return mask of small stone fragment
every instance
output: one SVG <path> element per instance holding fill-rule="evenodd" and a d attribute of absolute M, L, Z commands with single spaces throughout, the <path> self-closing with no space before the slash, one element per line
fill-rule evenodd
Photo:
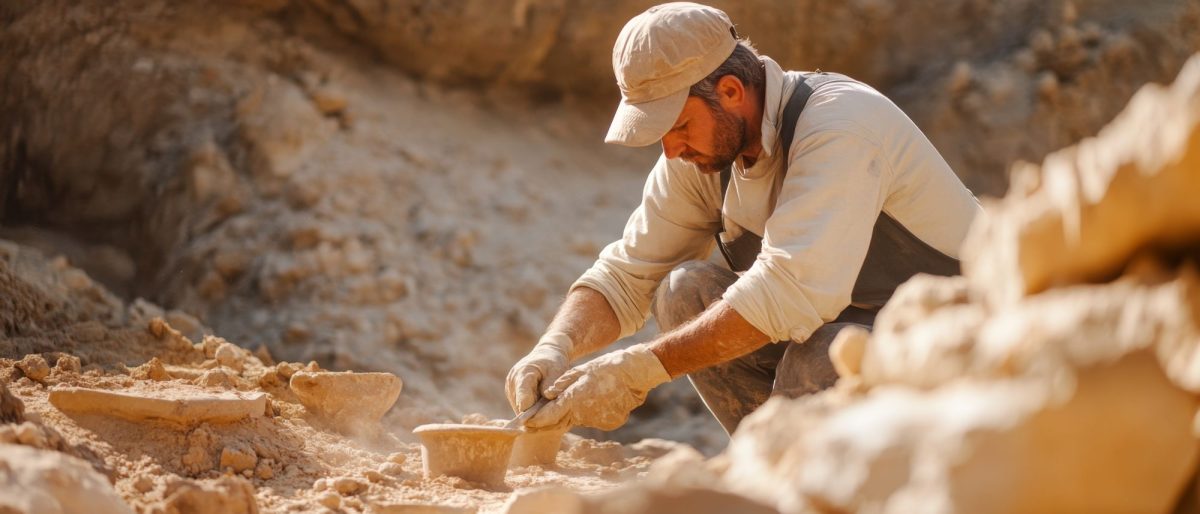
<path fill-rule="evenodd" d="M 391 453 L 387 458 L 387 461 L 398 464 L 404 464 L 407 460 L 407 455 L 401 452 Z"/>
<path fill-rule="evenodd" d="M 31 380 L 38 382 L 42 382 L 49 374 L 50 370 L 49 366 L 45 359 L 39 354 L 29 354 L 15 364 L 22 372 L 27 377 Z"/>
<path fill-rule="evenodd" d="M 150 491 L 154 488 L 154 481 L 149 476 L 143 475 L 139 475 L 134 481 L 132 485 L 135 490 L 140 493 L 146 493 Z"/>
<path fill-rule="evenodd" d="M 138 379 L 159 381 L 168 380 L 172 378 L 161 361 L 156 357 L 132 370 L 131 371 L 131 376 Z"/>
<path fill-rule="evenodd" d="M 353 495 L 367 488 L 366 484 L 356 479 L 349 477 L 341 477 L 334 479 L 332 484 L 333 488 L 339 493 L 343 495 Z"/>
<path fill-rule="evenodd" d="M 235 472 L 241 472 L 253 470 L 257 464 L 257 457 L 254 450 L 242 444 L 233 444 L 222 449 L 220 460 L 220 464 L 221 468 L 231 468 Z"/>
<path fill-rule="evenodd" d="M 274 477 L 274 472 L 271 463 L 274 462 L 270 459 L 261 459 L 258 463 L 255 469 L 255 476 L 262 480 L 268 480 Z"/>
<path fill-rule="evenodd" d="M 332 492 L 327 492 L 318 496 L 317 499 L 318 503 L 332 510 L 340 509 L 341 503 L 341 496 Z"/>
<path fill-rule="evenodd" d="M 179 480 L 168 484 L 164 493 L 163 511 L 169 513 L 208 514 L 255 514 L 259 512 L 252 484 L 243 478 L 234 476 L 224 476 L 215 480 Z"/>
<path fill-rule="evenodd" d="M 379 472 L 385 475 L 396 476 L 404 474 L 404 469 L 401 465 L 394 463 L 389 462 L 384 464 L 379 467 Z"/>
<path fill-rule="evenodd" d="M 290 379 L 295 372 L 299 371 L 302 367 L 297 363 L 281 362 L 276 365 L 276 370 L 277 374 L 285 379 Z"/>
<path fill-rule="evenodd" d="M 55 364 L 55 369 L 65 373 L 78 373 L 81 369 L 81 362 L 79 358 L 73 355 L 65 354 L 59 354 Z"/>
<path fill-rule="evenodd" d="M 214 351 L 214 357 L 219 364 L 235 370 L 239 372 L 243 369 L 244 363 L 240 349 L 231 343 L 223 343 Z"/>
<path fill-rule="evenodd" d="M 169 329 L 166 322 L 160 317 L 153 317 L 148 323 L 147 327 L 151 334 L 157 338 L 162 338 L 168 333 Z"/>
<path fill-rule="evenodd" d="M 20 444 L 37 448 L 47 448 L 47 443 L 46 438 L 38 426 L 30 422 L 24 422 L 16 427 L 15 432 L 17 440 Z"/>
<path fill-rule="evenodd" d="M 195 384 L 206 387 L 230 389 L 234 388 L 233 379 L 224 371 L 220 369 L 211 369 L 206 371 L 199 377 L 195 380 Z"/>

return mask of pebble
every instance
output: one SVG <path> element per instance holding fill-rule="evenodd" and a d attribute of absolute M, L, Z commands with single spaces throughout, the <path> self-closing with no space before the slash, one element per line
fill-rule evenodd
<path fill-rule="evenodd" d="M 15 365 L 31 380 L 41 382 L 49 375 L 50 369 L 48 364 L 44 358 L 39 354 L 28 354 Z"/>
<path fill-rule="evenodd" d="M 326 492 L 317 497 L 317 502 L 330 509 L 335 510 L 339 509 L 341 504 L 341 496 L 332 492 Z"/>

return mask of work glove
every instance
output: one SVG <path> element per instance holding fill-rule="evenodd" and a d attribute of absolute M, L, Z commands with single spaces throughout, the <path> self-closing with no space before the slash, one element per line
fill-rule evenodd
<path fill-rule="evenodd" d="M 570 368 L 570 357 L 573 347 L 573 342 L 564 332 L 552 332 L 543 335 L 530 353 L 516 363 L 510 370 L 506 378 L 505 391 L 510 405 L 515 413 L 520 413 L 531 407 L 554 382 Z"/>
<path fill-rule="evenodd" d="M 542 429 L 581 425 L 606 430 L 613 430 L 624 424 L 632 410 L 643 403 L 649 391 L 655 387 L 670 380 L 669 375 L 656 355 L 643 343 L 621 350 L 615 351 L 573 368 L 561 376 L 544 394 L 551 401 L 539 410 L 525 425 L 531 428 Z"/>

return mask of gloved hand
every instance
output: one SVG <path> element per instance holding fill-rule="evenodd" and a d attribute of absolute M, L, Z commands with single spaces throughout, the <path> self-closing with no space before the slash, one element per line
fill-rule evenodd
<path fill-rule="evenodd" d="M 517 362 L 510 370 L 506 378 L 505 391 L 514 413 L 520 413 L 531 407 L 558 378 L 569 369 L 573 343 L 569 336 L 562 332 L 553 332 L 544 334 L 529 354 Z"/>
<path fill-rule="evenodd" d="M 532 429 L 580 425 L 606 430 L 616 429 L 625 423 L 631 411 L 645 401 L 646 396 L 651 389 L 670 380 L 669 375 L 656 355 L 644 344 L 638 344 L 623 350 L 612 352 L 569 370 L 558 379 L 543 395 L 553 400 L 540 409 L 525 425 Z"/>

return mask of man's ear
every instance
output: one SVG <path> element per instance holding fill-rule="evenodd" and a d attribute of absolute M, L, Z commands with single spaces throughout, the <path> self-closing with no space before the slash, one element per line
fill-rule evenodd
<path fill-rule="evenodd" d="M 735 75 L 724 75 L 718 81 L 715 88 L 714 88 L 720 103 L 725 109 L 732 110 L 740 106 L 745 102 L 746 96 L 746 90 L 744 85 Z"/>

